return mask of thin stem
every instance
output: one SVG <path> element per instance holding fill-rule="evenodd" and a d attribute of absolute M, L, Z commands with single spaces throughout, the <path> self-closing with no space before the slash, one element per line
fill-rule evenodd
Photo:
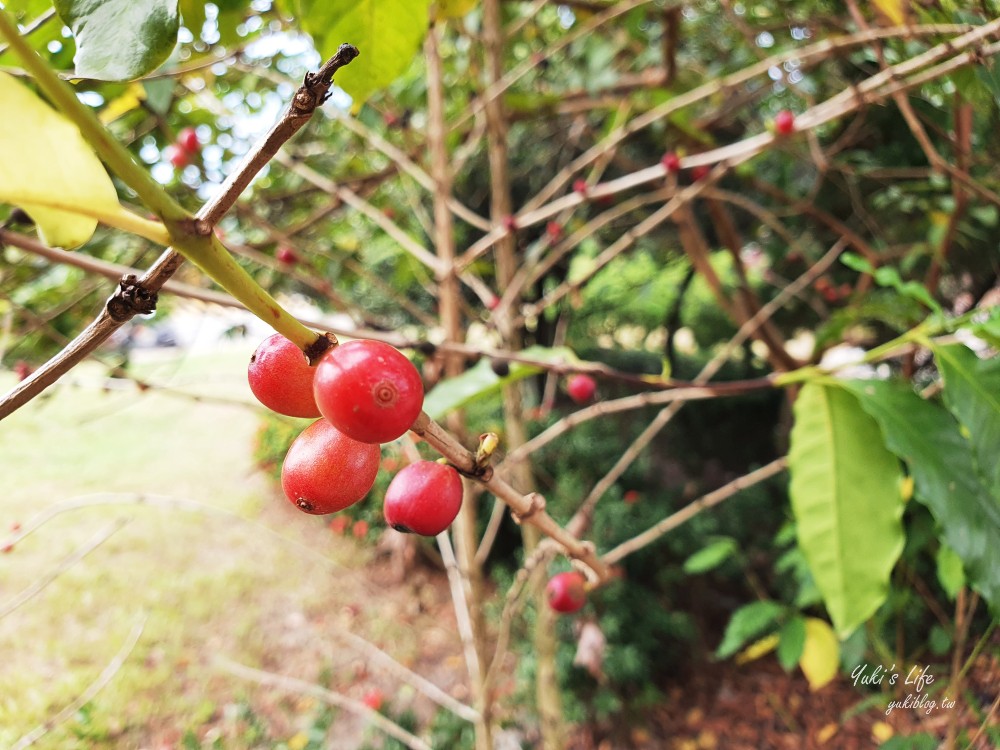
<path fill-rule="evenodd" d="M 787 465 L 787 458 L 781 457 L 758 469 L 736 479 L 694 501 L 680 510 L 663 519 L 652 527 L 605 553 L 602 558 L 605 563 L 611 565 L 618 563 L 627 556 L 645 547 L 706 509 L 710 508 L 737 494 L 742 490 L 783 472 Z"/>
<path fill-rule="evenodd" d="M 117 653 L 91 684 L 75 699 L 52 717 L 22 737 L 12 746 L 11 750 L 25 750 L 54 728 L 71 718 L 83 706 L 92 701 L 95 696 L 114 679 L 134 649 L 143 631 L 147 617 L 139 614 L 129 634 Z"/>
<path fill-rule="evenodd" d="M 217 657 L 216 664 L 222 669 L 232 675 L 264 685 L 295 694 L 309 695 L 322 701 L 362 717 L 376 727 L 414 750 L 432 750 L 431 746 L 418 737 L 373 709 L 361 702 L 322 687 L 316 684 L 288 676 L 256 669 L 230 660 L 223 657 Z"/>

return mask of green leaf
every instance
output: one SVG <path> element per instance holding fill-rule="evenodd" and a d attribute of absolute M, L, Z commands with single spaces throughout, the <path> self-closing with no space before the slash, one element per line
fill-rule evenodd
<path fill-rule="evenodd" d="M 996 565 L 996 552 L 1000 547 L 1000 504 L 983 483 L 975 468 L 970 443 L 962 434 L 959 425 L 948 411 L 936 404 L 922 399 L 906 384 L 878 381 L 845 381 L 844 385 L 857 395 L 863 408 L 877 420 L 890 450 L 906 462 L 915 481 L 914 498 L 928 507 L 942 529 L 943 539 L 962 559 L 969 582 L 985 598 L 994 614 L 1000 611 L 1000 566 Z"/>
<path fill-rule="evenodd" d="M 958 592 L 966 583 L 962 560 L 953 549 L 946 544 L 942 543 L 939 548 L 936 557 L 936 569 L 938 581 L 951 600 L 955 599 Z"/>
<path fill-rule="evenodd" d="M 796 616 L 787 622 L 780 630 L 777 652 L 778 661 L 786 672 L 790 672 L 798 663 L 802 655 L 806 637 L 806 628 L 805 619 L 801 616 Z"/>
<path fill-rule="evenodd" d="M 0 72 L 0 145 L 0 202 L 20 206 L 36 222 L 41 239 L 48 245 L 73 248 L 91 239 L 100 216 L 120 213 L 121 209 L 114 186 L 103 166 L 74 124 L 50 107 L 27 88 L 6 73 Z"/>
<path fill-rule="evenodd" d="M 423 410 L 433 419 L 439 419 L 455 409 L 462 408 L 473 402 L 499 393 L 505 383 L 513 382 L 543 371 L 540 365 L 511 362 L 509 374 L 501 379 L 493 370 L 489 361 L 484 358 L 461 375 L 439 382 L 425 397 Z M 579 362 L 577 356 L 569 348 L 550 348 L 537 346 L 525 349 L 520 353 L 525 358 L 547 363 L 564 364 Z"/>
<path fill-rule="evenodd" d="M 878 750 L 936 750 L 940 745 L 937 738 L 929 734 L 921 733 L 921 734 L 905 736 L 899 735 L 891 738 L 879 746 Z"/>
<path fill-rule="evenodd" d="M 734 539 L 727 537 L 716 540 L 693 554 L 683 563 L 683 571 L 689 574 L 704 573 L 717 567 L 734 554 L 737 550 L 737 545 Z"/>
<path fill-rule="evenodd" d="M 904 509 L 899 488 L 901 474 L 898 459 L 885 447 L 877 423 L 862 410 L 856 398 L 839 386 L 810 382 L 803 387 L 794 406 L 795 419 L 789 454 L 791 506 L 796 519 L 798 539 L 838 634 L 843 638 L 868 619 L 887 597 L 890 573 L 904 546 L 901 518 Z"/>
<path fill-rule="evenodd" d="M 429 24 L 429 0 L 319 0 L 299 0 L 298 7 L 303 29 L 312 36 L 324 58 L 332 56 L 343 42 L 357 46 L 361 54 L 352 64 L 337 72 L 334 82 L 352 97 L 355 111 L 376 91 L 390 84 L 404 72 L 420 49 Z"/>
<path fill-rule="evenodd" d="M 757 601 L 744 606 L 734 612 L 727 626 L 722 640 L 716 652 L 718 658 L 727 658 L 733 655 L 748 641 L 758 637 L 766 631 L 771 629 L 785 610 L 784 606 L 776 602 L 770 601 Z"/>
<path fill-rule="evenodd" d="M 136 79 L 151 72 L 167 59 L 176 44 L 179 25 L 178 0 L 55 0 L 55 9 L 65 24 L 72 30 L 77 46 L 75 58 L 76 75 L 80 77 L 115 81 Z"/>
<path fill-rule="evenodd" d="M 1000 489 L 1000 358 L 981 360 L 964 345 L 956 344 L 948 346 L 934 346 L 933 351 L 945 385 L 943 394 L 945 405 L 968 431 L 978 464 L 989 488 Z"/>

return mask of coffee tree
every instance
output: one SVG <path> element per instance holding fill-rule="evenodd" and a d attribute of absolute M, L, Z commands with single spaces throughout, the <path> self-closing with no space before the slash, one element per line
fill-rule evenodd
<path fill-rule="evenodd" d="M 17 335 L 5 363 L 46 355 L 0 402 L 0 419 L 31 401 L 130 320 L 174 295 L 245 308 L 276 329 L 250 362 L 250 386 L 265 405 L 285 414 L 320 418 L 288 447 L 282 482 L 289 500 L 308 513 L 353 512 L 372 487 L 382 445 L 417 435 L 446 463 L 413 463 L 393 482 L 384 513 L 394 527 L 435 535 L 452 573 L 472 701 L 453 709 L 485 749 L 501 723 L 525 720 L 505 676 L 514 660 L 531 661 L 534 715 L 545 748 L 567 743 L 567 677 L 557 656 L 569 613 L 582 611 L 611 635 L 606 676 L 620 686 L 646 673 L 611 661 L 647 615 L 645 636 L 667 653 L 656 617 L 683 643 L 692 623 L 660 603 L 685 575 L 711 575 L 737 562 L 750 582 L 716 649 L 720 657 L 771 651 L 817 688 L 834 679 L 844 653 L 871 648 L 910 611 L 955 602 L 946 633 L 956 691 L 976 624 L 1000 610 L 1000 370 L 997 365 L 998 118 L 1000 29 L 992 3 L 826 2 L 502 2 L 498 0 L 291 0 L 30 2 L 0 9 L 0 199 L 3 307 Z M 295 293 L 355 321 L 338 331 L 292 316 L 279 301 Z M 286 107 L 263 138 L 250 142 L 243 120 L 276 116 L 279 101 Z M 507 513 L 520 527 L 520 552 L 501 551 Z M 770 549 L 763 583 L 745 551 L 763 541 Z M 427 741 L 389 722 L 386 731 L 414 748 Z M 743 493 L 758 506 L 742 513 L 726 501 Z M 61 285 L 45 274 L 56 267 L 75 269 Z M 615 607 L 632 607 L 635 623 L 613 619 Z M 925 640 L 921 616 L 906 622 Z"/>

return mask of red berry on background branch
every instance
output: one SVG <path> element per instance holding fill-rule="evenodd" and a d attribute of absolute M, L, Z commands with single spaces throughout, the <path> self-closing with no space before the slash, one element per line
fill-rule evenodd
<path fill-rule="evenodd" d="M 167 147 L 164 154 L 173 167 L 177 169 L 183 169 L 191 163 L 191 158 L 188 152 L 176 145 L 172 145 Z"/>
<path fill-rule="evenodd" d="M 667 153 L 662 157 L 661 162 L 668 173 L 676 173 L 680 171 L 681 167 L 680 159 L 676 152 L 671 151 Z"/>
<path fill-rule="evenodd" d="M 518 229 L 518 224 L 515 216 L 504 216 L 502 223 L 504 228 L 509 232 L 516 232 Z"/>
<path fill-rule="evenodd" d="M 573 191 L 585 197 L 587 196 L 589 189 L 588 185 L 586 181 L 582 179 L 578 179 L 573 182 Z"/>
<path fill-rule="evenodd" d="M 277 332 L 265 339 L 251 357 L 248 373 L 249 385 L 256 398 L 265 406 L 278 413 L 294 417 L 313 418 L 321 416 L 314 397 L 313 386 L 315 368 L 309 366 L 303 353 L 297 346 Z"/>
<path fill-rule="evenodd" d="M 585 579 L 583 575 L 575 571 L 557 573 L 546 584 L 546 595 L 549 606 L 555 611 L 563 613 L 571 613 L 580 610 L 586 602 L 586 596 Z"/>
<path fill-rule="evenodd" d="M 596 381 L 588 375 L 584 374 L 575 374 L 570 377 L 567 382 L 567 391 L 571 399 L 576 403 L 581 404 L 589 402 L 595 395 L 597 386 Z"/>
<path fill-rule="evenodd" d="M 179 132 L 177 140 L 177 146 L 191 155 L 197 154 L 200 150 L 201 144 L 195 128 L 191 127 L 185 127 Z"/>
<path fill-rule="evenodd" d="M 556 221 L 549 221 L 546 226 L 546 234 L 550 242 L 558 242 L 561 238 L 563 234 L 563 228 L 561 224 Z"/>
<path fill-rule="evenodd" d="M 364 694 L 362 701 L 367 707 L 375 711 L 379 711 L 383 705 L 384 697 L 382 691 L 377 688 L 372 688 Z"/>
<path fill-rule="evenodd" d="M 294 264 L 299 260 L 297 255 L 292 248 L 282 245 L 276 250 L 275 257 L 279 262 L 290 265 Z"/>
<path fill-rule="evenodd" d="M 320 413 L 341 431 L 355 440 L 367 443 L 383 443 L 395 440 L 408 430 L 421 411 L 424 392 L 419 372 L 406 356 L 388 344 L 371 340 L 356 340 L 339 345 L 328 351 L 316 367 L 314 394 Z"/>
<path fill-rule="evenodd" d="M 691 168 L 691 176 L 694 181 L 700 180 L 707 176 L 711 172 L 711 167 L 708 165 L 699 165 Z"/>
<path fill-rule="evenodd" d="M 775 116 L 774 123 L 774 130 L 779 135 L 789 135 L 795 131 L 795 118 L 793 113 L 789 110 L 782 110 Z"/>
<path fill-rule="evenodd" d="M 304 512 L 319 515 L 331 513 L 347 508 L 364 498 L 373 485 L 379 468 L 380 448 L 376 444 L 358 442 L 345 435 L 326 420 L 320 419 L 305 429 L 292 443 L 284 459 L 281 476 L 282 488 L 289 501 Z"/>
<path fill-rule="evenodd" d="M 386 492 L 384 502 L 384 515 L 387 523 L 398 531 L 434 537 L 449 527 L 456 517 L 461 507 L 463 491 L 462 481 L 457 471 L 451 466 L 425 460 L 415 462 L 405 467 L 393 478 Z"/>

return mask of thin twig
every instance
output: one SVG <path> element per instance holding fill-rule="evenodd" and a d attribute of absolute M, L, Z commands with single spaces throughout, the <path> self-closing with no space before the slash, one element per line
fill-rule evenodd
<path fill-rule="evenodd" d="M 10 750 L 24 750 L 60 724 L 74 716 L 78 710 L 92 700 L 114 678 L 134 649 L 143 631 L 148 616 L 140 613 L 137 617 L 133 627 L 119 651 L 98 676 L 78 697 L 52 717 L 19 739 Z"/>
<path fill-rule="evenodd" d="M 0 604 L 0 619 L 16 610 L 42 591 L 62 574 L 78 563 L 91 552 L 101 545 L 128 523 L 130 519 L 122 517 L 109 524 L 90 537 L 87 541 L 61 560 L 58 564 L 4 604 Z"/>
<path fill-rule="evenodd" d="M 482 682 L 482 670 L 473 632 L 471 617 L 466 594 L 466 585 L 454 553 L 448 531 L 443 531 L 436 539 L 446 569 L 459 632 L 462 642 L 468 672 L 471 684 L 479 686 Z"/>
<path fill-rule="evenodd" d="M 344 45 L 317 73 L 308 73 L 305 82 L 296 93 L 291 104 L 282 117 L 262 140 L 245 155 L 238 168 L 196 215 L 196 219 L 209 229 L 229 210 L 258 171 L 272 159 L 286 140 L 296 133 L 310 118 L 317 107 L 323 102 L 332 83 L 333 73 L 357 55 L 357 50 L 349 45 Z M 125 322 L 114 319 L 106 306 L 97 317 L 65 348 L 0 398 L 0 421 L 25 404 L 55 382 L 109 338 Z M 169 248 L 142 277 L 136 280 L 137 286 L 154 297 L 183 263 L 184 257 Z"/>
<path fill-rule="evenodd" d="M 361 702 L 322 687 L 316 684 L 288 676 L 256 669 L 219 656 L 214 661 L 223 670 L 237 677 L 295 694 L 309 695 L 337 707 L 363 717 L 376 727 L 414 750 L 434 750 L 426 742 L 368 706 Z"/>
<path fill-rule="evenodd" d="M 471 707 L 457 700 L 423 676 L 409 669 L 385 652 L 367 640 L 344 628 L 332 625 L 333 636 L 342 640 L 402 680 L 408 683 L 431 700 L 465 720 L 474 723 L 481 718 L 479 713 Z"/>
<path fill-rule="evenodd" d="M 787 465 L 787 459 L 782 457 L 772 461 L 764 466 L 734 480 L 692 502 L 680 510 L 663 519 L 652 527 L 605 553 L 602 558 L 607 564 L 612 565 L 617 563 L 627 556 L 652 543 L 668 532 L 689 520 L 702 511 L 714 506 L 735 495 L 742 490 L 783 472 Z"/>

